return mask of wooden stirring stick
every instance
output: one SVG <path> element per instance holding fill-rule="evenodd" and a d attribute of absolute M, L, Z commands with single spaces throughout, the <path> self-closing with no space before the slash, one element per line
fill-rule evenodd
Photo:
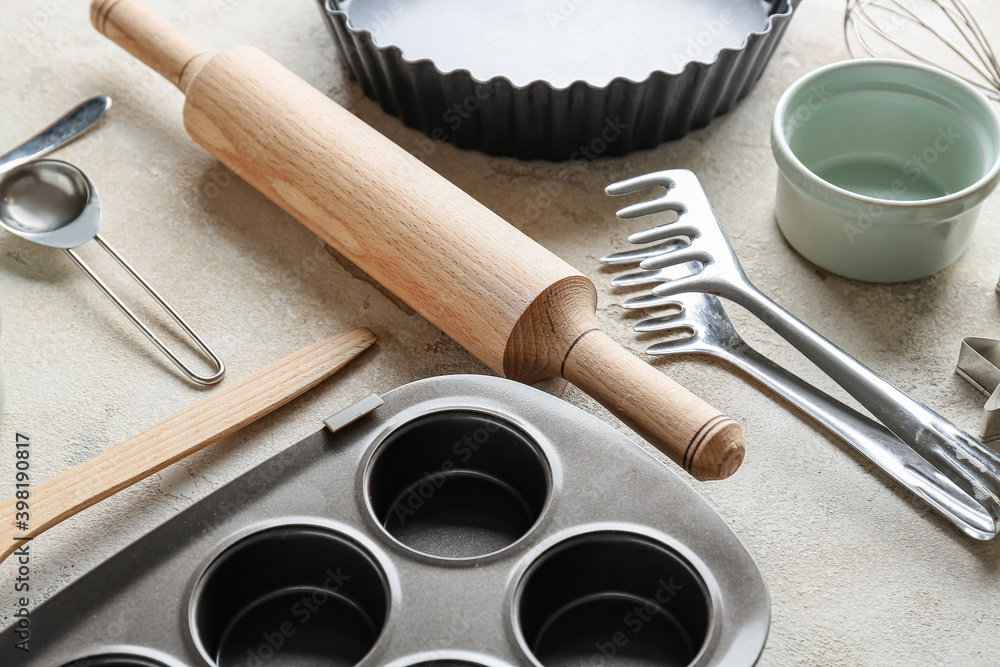
<path fill-rule="evenodd" d="M 4 517 L 0 531 L 0 561 L 4 560 L 29 539 L 126 487 L 231 434 L 269 413 L 315 386 L 336 372 L 375 342 L 375 335 L 367 329 L 356 329 L 305 348 L 229 386 L 217 391 L 141 433 L 62 473 L 30 489 L 28 501 L 28 530 L 18 529 L 16 497 L 8 499 L 0 505 L 0 517 Z"/>

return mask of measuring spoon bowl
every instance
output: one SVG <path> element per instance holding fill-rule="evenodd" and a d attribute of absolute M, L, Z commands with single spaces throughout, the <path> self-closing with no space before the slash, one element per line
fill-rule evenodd
<path fill-rule="evenodd" d="M 0 224 L 8 231 L 29 241 L 51 247 L 67 249 L 77 247 L 92 239 L 99 231 L 101 214 L 99 198 L 92 182 L 80 169 L 68 163 L 55 160 L 37 160 L 14 168 L 0 178 Z"/>

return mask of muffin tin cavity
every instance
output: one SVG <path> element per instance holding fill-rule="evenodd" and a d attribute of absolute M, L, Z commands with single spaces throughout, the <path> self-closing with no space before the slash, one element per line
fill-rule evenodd
<path fill-rule="evenodd" d="M 427 555 L 452 559 L 474 558 L 500 551 L 521 539 L 541 517 L 550 492 L 549 468 L 537 444 L 522 430 L 506 420 L 484 413 L 469 411 L 445 411 L 420 417 L 393 431 L 376 451 L 368 471 L 367 488 L 370 507 L 376 519 L 394 539 L 413 550 Z"/>
<path fill-rule="evenodd" d="M 545 552 L 525 573 L 515 604 L 516 622 L 528 649 L 543 667 L 580 667 L 585 665 L 648 666 L 682 666 L 691 664 L 707 641 L 710 624 L 711 599 L 703 580 L 687 561 L 667 546 L 644 536 L 623 532 L 597 532 L 572 538 Z"/>
<path fill-rule="evenodd" d="M 230 546 L 208 567 L 197 588 L 192 610 L 193 629 L 205 653 L 219 667 L 315 667 L 354 666 L 373 648 L 387 621 L 389 592 L 385 575 L 371 554 L 350 538 L 330 530 L 312 526 L 285 526 L 261 531 Z"/>

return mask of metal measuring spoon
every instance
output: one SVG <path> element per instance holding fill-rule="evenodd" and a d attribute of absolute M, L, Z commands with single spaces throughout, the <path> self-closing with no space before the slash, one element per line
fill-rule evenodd
<path fill-rule="evenodd" d="M 0 157 L 0 172 L 9 170 L 15 167 L 41 157 L 71 141 L 94 125 L 112 105 L 111 97 L 101 95 L 90 99 L 78 105 L 53 123 L 19 146 Z"/>
<path fill-rule="evenodd" d="M 205 385 L 214 384 L 222 379 L 226 368 L 220 358 L 186 322 L 127 261 L 98 234 L 101 215 L 99 198 L 92 182 L 80 169 L 68 163 L 54 160 L 36 160 L 14 168 L 0 178 L 0 227 L 29 241 L 46 246 L 64 249 L 74 261 L 159 350 L 193 382 Z M 93 239 L 123 267 L 192 339 L 206 356 L 211 359 L 216 369 L 212 376 L 199 375 L 177 357 L 90 268 L 74 250 L 73 249 Z"/>

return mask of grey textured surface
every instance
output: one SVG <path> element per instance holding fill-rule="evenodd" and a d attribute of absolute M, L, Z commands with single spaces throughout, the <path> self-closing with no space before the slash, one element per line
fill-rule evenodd
<path fill-rule="evenodd" d="M 117 102 L 99 132 L 55 156 L 75 162 L 93 177 L 105 207 L 104 233 L 226 357 L 232 381 L 322 337 L 362 324 L 379 334 L 379 346 L 312 393 L 239 434 L 88 510 L 33 542 L 32 601 L 34 605 L 198 498 L 319 427 L 321 420 L 364 394 L 437 374 L 487 370 L 418 316 L 409 317 L 371 286 L 350 276 L 305 229 L 222 167 L 188 138 L 181 127 L 181 94 L 92 30 L 83 0 L 0 0 L 0 109 L 0 147 L 13 146 L 85 97 L 106 92 Z M 313 0 L 276 3 L 266 0 L 150 1 L 152 6 L 209 49 L 247 43 L 259 46 L 598 282 L 601 325 L 637 352 L 645 345 L 635 340 L 598 259 L 610 249 L 622 249 L 628 225 L 613 217 L 621 202 L 602 195 L 605 184 L 662 168 L 687 167 L 699 174 L 752 280 L 786 307 L 879 372 L 969 431 L 977 428 L 983 399 L 953 372 L 962 335 L 1000 335 L 1000 312 L 993 288 L 1000 268 L 1000 202 L 987 201 L 972 249 L 953 267 L 925 281 L 895 286 L 864 285 L 824 274 L 794 253 L 782 239 L 773 218 L 774 166 L 768 142 L 770 116 L 784 87 L 815 67 L 847 57 L 840 33 L 843 5 L 838 0 L 806 0 L 758 87 L 728 116 L 678 142 L 625 158 L 570 165 L 497 159 L 430 142 L 366 100 L 338 62 Z M 762 665 L 993 665 L 1000 650 L 1000 543 L 973 543 L 873 472 L 872 467 L 746 379 L 715 363 L 694 360 L 661 364 L 666 372 L 742 422 L 749 447 L 742 471 L 727 481 L 695 484 L 743 538 L 767 576 L 773 601 L 773 625 Z M 51 477 L 190 404 L 204 394 L 184 383 L 61 253 L 0 236 L 0 307 L 5 317 L 0 352 L 8 381 L 8 399 L 0 425 L 0 489 L 13 489 L 13 434 L 31 434 L 35 479 Z M 806 361 L 739 311 L 733 316 L 752 344 L 831 391 L 835 390 Z M 9 563 L 0 566 L 4 627 L 9 623 L 14 571 Z M 1000 6 L 974 1 L 988 30 L 1000 23 Z M 615 424 L 603 409 L 571 387 L 566 398 Z"/>

